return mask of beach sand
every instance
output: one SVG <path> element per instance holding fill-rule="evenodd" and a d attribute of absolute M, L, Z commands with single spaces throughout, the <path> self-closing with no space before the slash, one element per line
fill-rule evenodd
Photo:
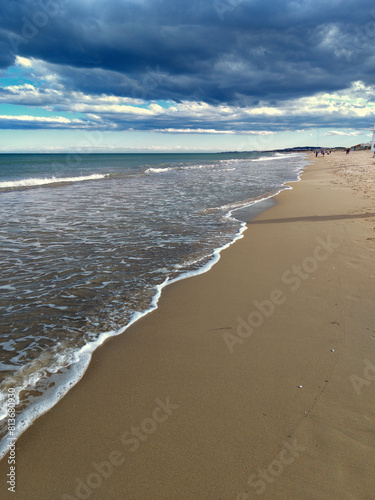
<path fill-rule="evenodd" d="M 375 481 L 375 310 L 374 306 L 375 252 L 375 162 L 369 152 L 336 153 L 311 161 L 300 181 L 276 197 L 277 204 L 250 221 L 242 239 L 223 252 L 220 261 L 208 272 L 165 287 L 158 308 L 97 350 L 83 379 L 51 410 L 37 420 L 19 439 L 16 450 L 16 494 L 7 493 L 6 475 L 10 469 L 5 459 L 0 462 L 1 498 L 32 499 L 159 499 L 374 499 Z"/>

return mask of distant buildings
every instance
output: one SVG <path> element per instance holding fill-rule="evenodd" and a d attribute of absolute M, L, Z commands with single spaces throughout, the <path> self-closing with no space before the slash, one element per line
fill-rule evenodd
<path fill-rule="evenodd" d="M 371 149 L 371 144 L 370 142 L 368 143 L 364 143 L 356 145 L 351 147 L 351 150 L 355 151 L 362 150 Z"/>

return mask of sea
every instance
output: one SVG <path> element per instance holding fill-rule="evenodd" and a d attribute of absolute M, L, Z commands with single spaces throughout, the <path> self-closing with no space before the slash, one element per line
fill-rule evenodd
<path fill-rule="evenodd" d="M 209 154 L 0 154 L 0 418 L 0 455 L 4 454 L 9 444 L 9 394 L 16 402 L 15 428 L 11 435 L 17 437 L 39 416 L 56 404 L 83 375 L 89 364 L 93 351 L 109 337 L 126 333 L 127 327 L 156 307 L 163 287 L 174 281 L 207 271 L 220 257 L 220 251 L 242 236 L 247 225 L 235 214 L 238 209 L 254 205 L 288 188 L 285 183 L 297 180 L 308 160 L 304 153 L 221 153 Z"/>

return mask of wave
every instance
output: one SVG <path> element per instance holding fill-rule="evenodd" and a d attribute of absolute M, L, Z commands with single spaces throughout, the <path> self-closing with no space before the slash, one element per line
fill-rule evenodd
<path fill-rule="evenodd" d="M 282 156 L 273 156 L 275 157 L 270 157 L 262 158 L 251 160 L 253 162 L 257 162 L 272 161 L 284 159 L 284 157 Z"/>
<path fill-rule="evenodd" d="M 292 157 L 298 156 L 302 153 L 277 153 L 273 156 L 269 157 L 264 157 L 256 159 L 251 160 L 249 161 L 255 162 L 266 161 L 270 161 L 279 160 Z"/>
<path fill-rule="evenodd" d="M 284 189 L 289 189 L 289 187 L 284 184 L 280 189 L 251 198 L 244 200 L 223 205 L 216 207 L 212 207 L 204 209 L 201 213 L 204 214 L 221 211 L 230 211 L 226 215 L 226 217 L 230 216 L 236 218 L 233 216 L 233 212 L 239 209 L 251 206 L 258 203 L 269 199 L 275 196 L 280 193 Z"/>
<path fill-rule="evenodd" d="M 263 194 L 249 199 L 230 203 L 215 207 L 210 207 L 205 209 L 201 212 L 202 214 L 226 210 L 230 210 L 229 211 L 228 215 L 235 218 L 234 212 L 239 209 L 251 206 L 253 205 L 277 196 L 281 191 L 292 189 L 292 188 L 289 184 L 290 182 L 294 182 L 294 180 L 286 180 L 280 187 L 276 189 L 272 192 L 263 193 Z M 298 175 L 298 183 L 301 179 L 301 175 L 305 168 L 298 165 L 295 169 Z M 268 159 L 281 159 L 281 156 L 292 156 L 290 155 L 277 153 L 279 156 L 279 158 L 265 158 Z M 261 161 L 261 158 L 256 160 L 249 160 L 252 161 Z M 293 154 L 293 156 L 301 156 L 298 154 Z"/>
<path fill-rule="evenodd" d="M 170 167 L 168 168 L 148 168 L 145 172 L 146 174 L 151 173 L 160 173 L 167 172 L 175 169 L 172 168 Z"/>
<path fill-rule="evenodd" d="M 212 169 L 220 167 L 221 163 L 221 160 L 220 162 L 207 164 L 203 164 L 183 166 L 161 167 L 155 168 L 157 167 L 152 167 L 147 169 L 144 173 L 147 174 L 159 173 L 163 173 L 171 171 L 176 171 L 183 172 L 189 170 L 190 170 Z"/>
<path fill-rule="evenodd" d="M 39 178 L 32 178 L 24 179 L 13 181 L 8 181 L 0 182 L 0 189 L 19 188 L 31 187 L 35 187 L 50 184 L 56 184 L 70 182 L 79 182 L 91 180 L 95 180 L 102 179 L 109 176 L 107 174 L 93 174 L 88 176 L 68 177 L 61 177 Z"/>

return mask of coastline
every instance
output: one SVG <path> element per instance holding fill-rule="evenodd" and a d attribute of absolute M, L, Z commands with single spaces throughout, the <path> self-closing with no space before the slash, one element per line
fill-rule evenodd
<path fill-rule="evenodd" d="M 47 392 L 40 397 L 37 397 L 35 403 L 18 415 L 12 439 L 17 439 L 32 425 L 35 420 L 55 406 L 82 378 L 90 364 L 93 353 L 104 344 L 107 340 L 122 334 L 130 327 L 139 320 L 156 309 L 164 287 L 179 281 L 208 272 L 219 260 L 222 252 L 243 237 L 243 233 L 247 228 L 246 223 L 260 213 L 276 203 L 275 199 L 283 190 L 290 189 L 289 183 L 300 181 L 305 166 L 296 169 L 298 176 L 297 181 L 286 181 L 279 187 L 278 191 L 271 194 L 267 193 L 254 199 L 248 205 L 244 202 L 239 202 L 222 207 L 228 209 L 227 218 L 235 220 L 241 224 L 231 240 L 214 249 L 211 253 L 192 263 L 197 265 L 201 260 L 207 262 L 194 270 L 186 270 L 176 277 L 167 279 L 155 288 L 155 293 L 146 310 L 135 312 L 130 318 L 128 323 L 119 329 L 102 332 L 97 339 L 87 343 L 79 350 L 73 353 L 72 362 L 68 371 L 61 375 L 59 369 L 55 368 L 54 372 L 60 374 L 58 380 L 51 379 L 52 383 Z M 0 443 L 0 461 L 9 449 L 9 442 L 4 435 Z M 28 390 L 28 386 L 24 385 L 16 390 L 14 396 L 17 401 L 20 392 Z M 6 399 L 4 395 L 4 411 L 0 419 L 6 419 Z M 74 179 L 89 179 L 85 175 Z M 110 174 L 101 174 L 100 177 L 105 177 Z M 97 178 L 99 174 L 95 174 L 91 177 Z M 44 179 L 35 179 L 39 182 Z M 271 160 L 272 156 L 266 159 Z M 285 157 L 285 154 L 280 156 Z"/>
<path fill-rule="evenodd" d="M 282 191 L 277 197 L 277 205 L 263 212 L 250 222 L 243 238 L 222 252 L 220 261 L 206 273 L 173 283 L 164 289 L 157 309 L 132 325 L 125 334 L 109 341 L 94 353 L 91 364 L 83 378 L 58 404 L 34 423 L 21 437 L 17 446 L 17 498 L 84 498 L 119 498 L 119 491 L 127 498 L 267 498 L 323 498 L 327 493 L 342 498 L 365 498 L 374 487 L 372 475 L 374 445 L 368 414 L 374 411 L 374 384 L 365 384 L 358 395 L 350 378 L 354 374 L 363 378 L 364 360 L 369 358 L 374 339 L 364 332 L 374 318 L 371 303 L 371 240 L 374 212 L 373 202 L 339 183 L 335 186 L 331 163 L 336 158 L 345 164 L 346 156 L 337 153 L 331 158 L 320 159 L 307 167 L 295 189 Z M 265 469 L 296 442 L 301 450 L 288 453 L 295 459 L 269 481 L 258 477 L 258 468 Z M 304 279 L 292 270 L 305 262 Z M 0 462 L 1 477 L 5 478 L 6 460 Z"/>

